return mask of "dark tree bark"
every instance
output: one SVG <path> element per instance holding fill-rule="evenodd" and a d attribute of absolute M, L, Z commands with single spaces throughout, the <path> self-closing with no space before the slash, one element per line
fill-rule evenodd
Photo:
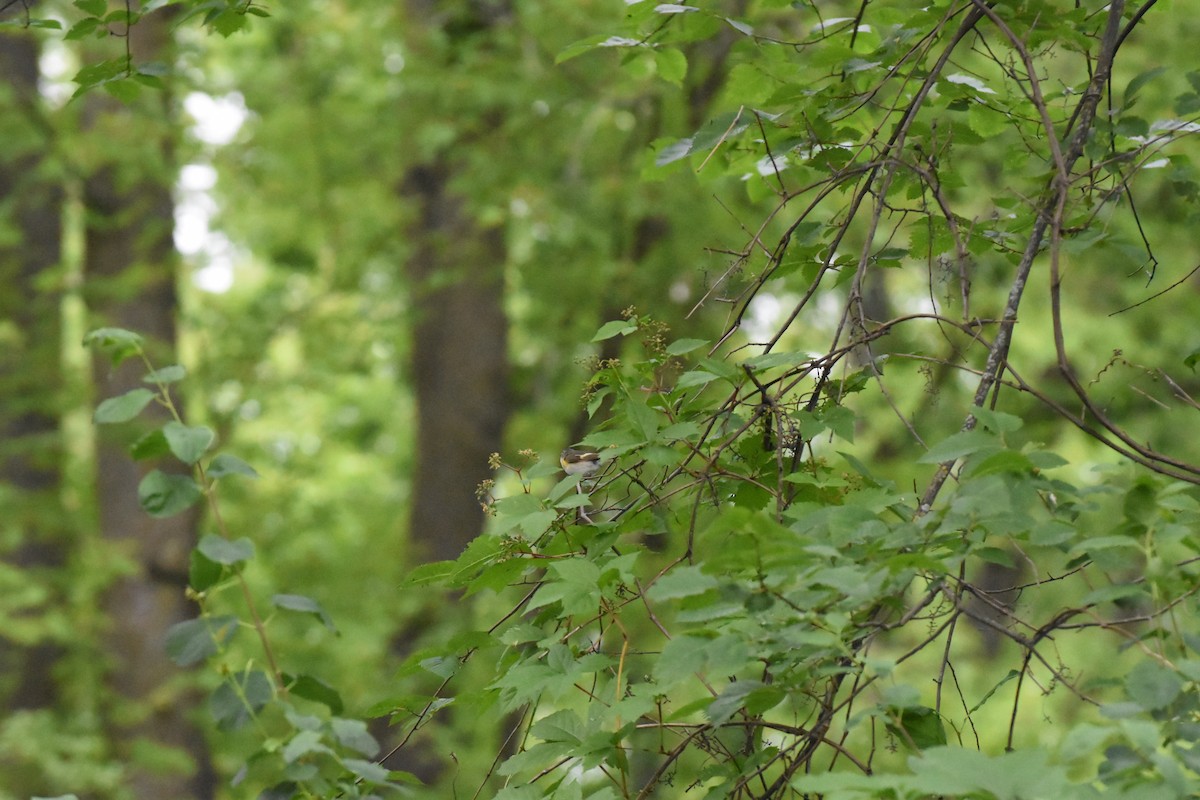
<path fill-rule="evenodd" d="M 60 261 L 62 193 L 56 183 L 44 177 L 42 168 L 48 141 L 41 123 L 38 90 L 38 47 L 33 37 L 2 33 L 0 43 L 0 141 L 0 288 L 0 322 L 12 327 L 0 351 L 0 505 L 9 506 L 6 522 L 16 522 L 22 534 L 19 545 L 2 556 L 49 590 L 42 611 L 62 599 L 57 588 L 65 558 L 61 508 L 58 500 L 60 451 L 58 432 L 61 396 L 59 292 L 39 289 L 39 280 Z M 50 640 L 29 646 L 9 646 L 0 630 L 0 673 L 14 676 L 2 704 L 10 710 L 54 708 L 58 695 L 52 669 L 62 651 L 61 644 Z"/>
<path fill-rule="evenodd" d="M 209 798 L 216 791 L 207 748 L 201 733 L 190 720 L 194 697 L 162 694 L 179 672 L 165 654 L 164 643 L 168 627 L 195 615 L 185 596 L 189 553 L 196 539 L 198 515 L 195 510 L 166 519 L 151 518 L 139 507 L 137 486 L 149 469 L 186 471 L 180 464 L 133 462 L 124 446 L 100 431 L 97 449 L 97 502 L 102 537 L 121 549 L 137 567 L 110 587 L 104 603 L 110 626 L 106 639 L 111 685 L 118 698 L 111 719 L 119 753 L 128 756 L 140 742 L 169 747 L 189 753 L 195 767 L 189 775 L 148 770 L 129 760 L 129 785 L 136 798 Z M 155 95 L 152 107 L 121 105 L 97 93 L 87 98 L 89 135 L 101 143 L 107 156 L 85 181 L 85 271 L 89 304 L 101 323 L 134 330 L 146 337 L 153 361 L 160 366 L 173 362 L 177 303 L 171 186 L 176 175 L 169 158 L 171 129 L 167 98 Z M 131 32 L 135 61 L 164 60 L 169 44 L 168 16 L 157 12 L 141 20 Z M 96 380 L 100 397 L 110 397 L 141 385 L 142 365 L 128 362 L 116 371 L 98 360 Z"/>
<path fill-rule="evenodd" d="M 441 164 L 411 169 L 405 188 L 421 210 L 415 234 L 420 242 L 409 266 L 416 316 L 412 356 L 418 415 L 418 446 L 410 525 L 411 535 L 425 556 L 435 560 L 455 559 L 469 541 L 481 532 L 484 516 L 475 492 L 479 483 L 491 476 L 487 457 L 501 449 L 503 429 L 508 415 L 507 378 L 507 321 L 503 307 L 503 268 L 505 253 L 502 232 L 496 228 L 484 229 L 465 211 L 464 202 L 446 189 L 450 169 Z"/>

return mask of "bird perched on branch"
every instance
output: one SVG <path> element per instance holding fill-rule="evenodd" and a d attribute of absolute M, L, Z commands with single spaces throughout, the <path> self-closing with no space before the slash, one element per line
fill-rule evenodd
<path fill-rule="evenodd" d="M 569 475 L 579 475 L 585 477 L 593 475 L 601 468 L 601 456 L 597 451 L 579 449 L 568 447 L 560 453 L 560 464 L 565 472 Z"/>

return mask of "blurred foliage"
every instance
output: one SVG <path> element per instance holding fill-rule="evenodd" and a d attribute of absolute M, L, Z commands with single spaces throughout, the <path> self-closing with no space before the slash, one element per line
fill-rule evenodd
<path fill-rule="evenodd" d="M 246 115 L 230 142 L 205 140 L 198 125 L 180 151 L 218 177 L 205 197 L 227 247 L 193 255 L 192 276 L 226 265 L 234 279 L 223 293 L 191 288 L 182 322 L 192 415 L 153 441 L 202 472 L 145 486 L 144 507 L 161 514 L 203 498 L 214 505 L 189 577 L 203 613 L 167 643 L 175 660 L 199 669 L 226 797 L 364 797 L 413 780 L 371 761 L 396 744 L 431 755 L 441 774 L 416 796 L 581 797 L 1191 797 L 1197 790 L 1196 472 L 1195 281 L 1195 143 L 1200 77 L 1187 70 L 1196 21 L 1148 4 L 1114 5 L 1121 43 L 1068 181 L 1054 181 L 1102 55 L 1108 4 L 842 3 L 390 3 L 290 2 L 253 21 L 256 4 L 187 4 L 177 34 L 188 48 L 167 72 L 110 55 L 85 66 L 83 87 L 123 96 L 166 81 L 178 98 L 223 98 Z M 406 361 L 412 295 L 400 267 L 411 251 L 401 180 L 413 162 L 449 154 L 476 219 L 505 230 L 516 413 L 494 483 L 481 491 L 494 523 L 457 561 L 412 568 L 403 520 L 414 435 Z M 66 732 L 28 715 L 0 730 L 17 761 L 57 775 L 47 786 L 121 796 L 119 772 L 90 718 Z M 596 480 L 561 479 L 552 457 L 579 428 L 607 465 Z M 1007 307 L 1018 321 L 982 408 L 971 409 Z M 100 405 L 95 421 L 121 427 L 144 400 L 169 399 L 152 381 L 145 393 Z M 107 7 L 77 2 L 67 41 L 105 30 Z M 131 333 L 106 330 L 92 344 L 130 356 L 141 352 Z M 1063 357 L 1056 351 L 1051 269 L 1058 271 Z M 485 33 L 464 23 L 478 4 L 498 15 Z M 1009 301 L 1022 263 L 1031 271 L 1018 311 Z M 212 444 L 242 460 L 210 461 Z M 197 38 L 195 20 L 226 36 Z"/>

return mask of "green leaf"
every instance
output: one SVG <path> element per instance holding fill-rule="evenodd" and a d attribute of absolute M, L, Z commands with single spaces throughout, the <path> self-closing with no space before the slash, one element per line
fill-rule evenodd
<path fill-rule="evenodd" d="M 189 565 L 189 587 L 197 592 L 203 592 L 215 585 L 221 578 L 223 571 L 222 566 L 208 558 L 197 549 L 193 549 L 190 554 Z"/>
<path fill-rule="evenodd" d="M 242 29 L 247 25 L 246 15 L 237 9 L 225 9 L 209 15 L 205 20 L 205 25 L 225 38 Z"/>
<path fill-rule="evenodd" d="M 217 652 L 219 648 L 228 643 L 236 632 L 238 627 L 236 617 L 230 616 L 204 617 L 175 624 L 168 631 L 166 637 L 166 651 L 170 659 L 179 666 L 184 667 L 191 666 L 202 661 Z"/>
<path fill-rule="evenodd" d="M 351 772 L 365 781 L 375 783 L 383 783 L 387 781 L 390 774 L 388 769 L 371 761 L 349 758 L 344 758 L 341 763 Z"/>
<path fill-rule="evenodd" d="M 320 604 L 315 600 L 306 596 L 293 594 L 277 594 L 272 597 L 272 602 L 277 608 L 311 614 L 321 621 L 330 631 L 337 631 L 330 617 Z"/>
<path fill-rule="evenodd" d="M 1065 796 L 1069 785 L 1063 767 L 1047 764 L 1048 753 L 1042 748 L 1020 750 L 993 758 L 974 750 L 952 747 L 937 747 L 925 751 L 920 757 L 914 755 L 907 760 L 915 776 L 910 782 L 910 790 L 921 794 L 948 795 L 994 798 L 998 800 L 1026 800 L 1030 798 L 1048 798 Z"/>
<path fill-rule="evenodd" d="M 704 712 L 713 726 L 720 726 L 727 722 L 740 710 L 746 705 L 747 698 L 753 693 L 760 692 L 769 688 L 758 680 L 738 680 L 725 687 L 717 698 L 716 697 Z"/>
<path fill-rule="evenodd" d="M 321 733 L 315 730 L 301 730 L 279 751 L 285 762 L 289 764 L 293 764 L 310 755 L 323 755 L 330 756 L 334 754 L 327 745 L 323 743 Z"/>
<path fill-rule="evenodd" d="M 143 381 L 147 383 L 158 384 L 168 384 L 180 381 L 186 376 L 186 371 L 184 367 L 180 365 L 171 365 L 154 370 L 144 376 Z"/>
<path fill-rule="evenodd" d="M 309 675 L 291 676 L 286 674 L 282 677 L 292 695 L 323 704 L 334 714 L 341 714 L 344 708 L 343 702 L 338 692 L 332 687 L 319 679 Z"/>
<path fill-rule="evenodd" d="M 655 157 L 655 165 L 660 167 L 664 166 L 687 157 L 694 151 L 694 141 L 693 136 L 664 144 Z"/>
<path fill-rule="evenodd" d="M 330 721 L 331 728 L 339 744 L 355 751 L 369 758 L 378 754 L 380 750 L 380 744 L 369 731 L 365 721 L 357 719 L 348 719 L 336 717 Z"/>
<path fill-rule="evenodd" d="M 215 480 L 224 476 L 237 474 L 257 478 L 258 474 L 250 465 L 238 457 L 228 454 L 220 454 L 212 459 L 206 472 L 209 478 Z"/>
<path fill-rule="evenodd" d="M 1143 660 L 1136 665 L 1126 678 L 1125 687 L 1130 698 L 1147 711 L 1157 711 L 1172 704 L 1182 691 L 1183 682 L 1178 673 L 1152 660 Z"/>
<path fill-rule="evenodd" d="M 170 453 L 170 448 L 161 428 L 157 428 L 141 436 L 130 448 L 131 457 L 135 460 L 143 460 L 160 457 Z"/>
<path fill-rule="evenodd" d="M 976 478 L 991 474 L 1006 473 L 1027 474 L 1033 471 L 1034 466 L 1031 460 L 1022 453 L 1011 450 L 1000 450 L 986 456 L 971 464 L 969 469 L 965 471 L 964 475 L 969 477 Z"/>
<path fill-rule="evenodd" d="M 562 50 L 557 56 L 555 60 L 557 65 L 576 57 L 582 54 L 601 47 L 605 42 L 613 38 L 607 34 L 597 34 L 575 42 Z"/>
<path fill-rule="evenodd" d="M 606 340 L 614 337 L 627 335 L 637 330 L 637 324 L 626 320 L 616 320 L 605 323 L 593 337 L 590 341 L 595 342 Z"/>
<path fill-rule="evenodd" d="M 134 81 L 129 79 L 122 79 L 104 82 L 103 85 L 104 90 L 117 99 L 124 103 L 131 103 L 137 99 L 141 91 L 141 85 Z"/>
<path fill-rule="evenodd" d="M 660 77 L 671 83 L 681 86 L 687 72 L 687 60 L 685 55 L 679 50 L 672 48 L 655 50 L 654 54 L 657 71 Z"/>
<path fill-rule="evenodd" d="M 936 464 L 956 460 L 965 456 L 988 449 L 1000 447 L 1000 443 L 994 435 L 975 430 L 956 433 L 931 447 L 927 452 L 917 459 L 917 463 Z"/>
<path fill-rule="evenodd" d="M 711 576 L 703 573 L 700 566 L 686 566 L 673 569 L 655 583 L 647 592 L 647 596 L 651 601 L 662 602 L 702 594 L 718 587 L 718 581 Z"/>
<path fill-rule="evenodd" d="M 804 353 L 794 352 L 773 352 L 763 354 L 746 359 L 743 363 L 755 370 L 763 370 L 779 366 L 794 367 L 810 360 L 810 356 Z"/>
<path fill-rule="evenodd" d="M 687 338 L 678 340 L 667 346 L 666 353 L 669 355 L 679 356 L 708 345 L 710 341 L 702 339 L 693 339 Z"/>
<path fill-rule="evenodd" d="M 274 693 L 270 679 L 262 671 L 254 670 L 248 672 L 231 675 L 214 691 L 209 702 L 209 707 L 219 730 L 226 731 L 238 730 L 253 719 L 254 715 L 273 699 Z"/>
<path fill-rule="evenodd" d="M 969 101 L 970 105 L 967 114 L 968 125 L 976 133 L 985 138 L 991 138 L 999 136 L 1005 132 L 1014 128 L 1013 120 L 1007 116 L 989 107 L 974 101 Z"/>
<path fill-rule="evenodd" d="M 107 327 L 91 331 L 84 337 L 83 345 L 95 347 L 109 356 L 113 366 L 117 366 L 129 357 L 140 354 L 143 350 L 143 337 L 133 332 L 121 328 Z"/>
<path fill-rule="evenodd" d="M 124 56 L 92 64 L 83 68 L 77 72 L 72 80 L 80 86 L 72 97 L 77 97 L 91 87 L 103 84 L 125 75 L 128 70 L 128 63 Z"/>
<path fill-rule="evenodd" d="M 107 10 L 108 4 L 107 0 L 74 0 L 73 5 L 88 15 L 95 17 L 103 16 Z"/>
<path fill-rule="evenodd" d="M 681 389 L 705 385 L 715 380 L 720 380 L 720 377 L 704 370 L 694 370 L 681 374 L 676 383 L 675 387 Z"/>
<path fill-rule="evenodd" d="M 947 741 L 946 732 L 942 719 L 934 709 L 920 706 L 903 708 L 897 722 L 889 722 L 887 726 L 903 743 L 921 750 L 945 745 Z"/>
<path fill-rule="evenodd" d="M 138 491 L 139 502 L 142 509 L 152 516 L 160 518 L 170 517 L 183 511 L 192 506 L 203 494 L 201 489 L 190 476 L 164 473 L 159 470 L 153 470 L 144 477 L 139 484 Z"/>
<path fill-rule="evenodd" d="M 215 433 L 209 428 L 205 426 L 188 426 L 176 421 L 170 421 L 163 426 L 163 433 L 172 453 L 182 462 L 193 466 L 212 444 L 215 438 Z"/>
<path fill-rule="evenodd" d="M 1122 103 L 1122 107 L 1126 109 L 1130 108 L 1137 95 L 1141 88 L 1160 75 L 1167 71 L 1167 67 L 1163 66 L 1158 66 L 1143 72 L 1139 74 L 1129 81 L 1124 92 Z"/>
<path fill-rule="evenodd" d="M 74 41 L 81 40 L 99 31 L 102 36 L 105 32 L 100 19 L 96 17 L 85 17 L 72 25 L 63 38 L 68 41 Z"/>
<path fill-rule="evenodd" d="M 242 563 L 254 557 L 255 551 L 254 545 L 249 539 L 243 538 L 233 541 L 224 538 L 213 534 L 207 534 L 198 543 L 197 548 L 205 557 L 218 564 L 230 566 Z"/>
<path fill-rule="evenodd" d="M 983 427 L 994 433 L 1008 433 L 1017 431 L 1025 424 L 1020 417 L 986 408 L 977 406 L 972 409 L 972 413 Z"/>
<path fill-rule="evenodd" d="M 1200 348 L 1197 348 L 1187 355 L 1183 360 L 1183 365 L 1194 371 L 1197 363 L 1200 363 Z"/>
<path fill-rule="evenodd" d="M 107 399 L 99 404 L 94 414 L 94 421 L 99 424 L 107 424 L 127 422 L 137 417 L 156 396 L 154 392 L 144 388 L 138 388 L 116 397 Z"/>

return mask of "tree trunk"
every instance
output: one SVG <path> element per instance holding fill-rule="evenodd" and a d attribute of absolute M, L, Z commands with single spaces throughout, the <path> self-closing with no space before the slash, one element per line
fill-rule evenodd
<path fill-rule="evenodd" d="M 185 471 L 181 464 L 133 462 L 127 450 L 101 430 L 97 448 L 97 499 L 101 533 L 131 560 L 135 570 L 109 587 L 104 608 L 110 625 L 106 643 L 111 667 L 110 682 L 118 698 L 110 718 L 122 762 L 129 765 L 129 785 L 135 798 L 208 798 L 216 791 L 207 749 L 201 733 L 190 720 L 193 698 L 167 688 L 180 674 L 166 656 L 164 642 L 167 629 L 195 614 L 185 595 L 189 554 L 195 543 L 198 515 L 195 510 L 165 519 L 150 518 L 139 506 L 137 487 L 142 476 L 152 468 Z M 102 323 L 130 329 L 146 337 L 153 362 L 159 367 L 173 362 L 177 302 L 171 189 L 175 176 L 169 157 L 172 129 L 166 99 L 156 94 L 147 100 L 155 106 L 121 105 L 96 92 L 87 98 L 89 135 L 107 154 L 84 182 L 85 230 L 85 272 L 90 306 Z M 169 17 L 161 12 L 144 17 L 131 31 L 135 61 L 167 60 Z M 111 397 L 141 385 L 142 365 L 129 362 L 115 371 L 98 361 L 96 378 L 100 397 Z M 168 748 L 189 754 L 194 767 L 187 772 L 155 769 L 134 756 L 155 748 Z"/>
<path fill-rule="evenodd" d="M 416 232 L 420 243 L 409 265 L 416 318 L 413 343 L 413 369 L 418 413 L 417 456 L 410 521 L 411 536 L 425 556 L 435 560 L 456 559 L 467 543 L 481 532 L 484 516 L 475 488 L 490 475 L 488 455 L 501 449 L 503 429 L 508 415 L 507 380 L 507 323 L 503 306 L 503 269 L 505 252 L 502 232 L 495 228 L 484 229 L 465 212 L 463 201 L 447 191 L 449 169 L 443 164 L 417 167 L 410 171 L 405 187 L 421 209 Z"/>
<path fill-rule="evenodd" d="M 59 499 L 61 455 L 58 436 L 61 397 L 59 293 L 38 288 L 38 280 L 60 260 L 62 193 L 56 183 L 45 179 L 41 169 L 47 144 L 45 133 L 39 126 L 38 47 L 33 37 L 4 33 L 0 37 L 0 81 L 4 82 L 0 103 L 0 189 L 0 321 L 11 326 L 0 349 L 0 505 L 6 506 L 5 522 L 19 525 L 20 542 L 2 557 L 23 570 L 27 580 L 39 584 L 47 599 L 29 613 L 40 614 L 61 600 L 57 586 L 66 556 Z M 52 669 L 62 649 L 59 643 L 48 640 L 12 647 L 0 637 L 0 672 L 18 675 L 11 692 L 1 701 L 8 710 L 54 708 L 59 697 Z"/>

